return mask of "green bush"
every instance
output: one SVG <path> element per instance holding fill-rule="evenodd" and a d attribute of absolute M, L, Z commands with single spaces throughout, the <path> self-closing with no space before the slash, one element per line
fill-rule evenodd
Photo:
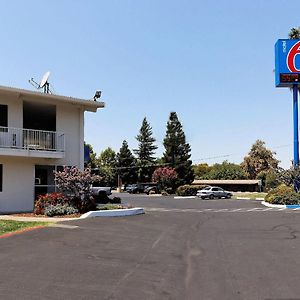
<path fill-rule="evenodd" d="M 293 188 L 282 184 L 276 188 L 272 190 L 266 195 L 265 200 L 267 202 L 273 204 L 278 204 L 289 205 L 300 204 L 300 193 L 298 193 L 294 192 Z"/>
<path fill-rule="evenodd" d="M 58 215 L 71 214 L 79 212 L 84 213 L 91 210 L 95 210 L 95 203 L 92 197 L 89 202 L 85 201 L 84 202 L 77 198 L 70 198 L 61 193 L 49 193 L 47 194 L 39 196 L 34 205 L 34 213 L 38 215 L 45 215 L 49 216 Z"/>
<path fill-rule="evenodd" d="M 105 191 L 101 191 L 97 197 L 96 198 L 96 203 L 101 204 L 113 203 L 114 204 L 119 204 L 121 203 L 121 199 L 120 197 L 116 197 L 110 198 L 108 197 Z"/>
<path fill-rule="evenodd" d="M 165 190 L 170 196 L 170 194 L 174 194 L 174 189 L 169 187 L 170 188 L 166 188 Z"/>
<path fill-rule="evenodd" d="M 182 185 L 184 186 L 179 186 L 176 191 L 176 194 L 179 196 L 195 196 L 197 193 L 197 191 L 202 189 L 205 188 L 205 185 Z"/>
<path fill-rule="evenodd" d="M 78 213 L 78 209 L 75 208 L 66 204 L 64 205 L 59 204 L 55 205 L 50 205 L 46 207 L 45 206 L 44 214 L 49 217 L 65 215 L 69 215 L 73 214 Z"/>
<path fill-rule="evenodd" d="M 100 191 L 98 195 L 95 197 L 96 203 L 98 203 L 105 204 L 110 202 L 110 198 L 108 197 L 106 192 L 104 191 Z"/>
<path fill-rule="evenodd" d="M 167 191 L 163 190 L 162 192 L 161 190 L 161 195 L 164 196 L 168 196 L 169 194 Z"/>

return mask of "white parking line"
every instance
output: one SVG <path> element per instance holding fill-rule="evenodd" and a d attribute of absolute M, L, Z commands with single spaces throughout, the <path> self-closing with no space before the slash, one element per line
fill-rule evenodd
<path fill-rule="evenodd" d="M 254 212 L 258 212 L 275 211 L 273 212 L 280 211 L 285 211 L 285 213 L 296 213 L 296 212 L 300 213 L 300 208 L 291 209 L 281 208 L 230 208 L 226 208 L 214 209 L 210 208 L 204 209 L 195 209 L 191 208 L 187 209 L 173 208 L 145 208 L 146 211 L 153 212 L 157 211 L 158 212 L 169 212 L 196 213 L 207 213 L 211 212 L 213 213 L 222 212 L 226 213 L 227 212 L 235 212 L 239 213 Z"/>

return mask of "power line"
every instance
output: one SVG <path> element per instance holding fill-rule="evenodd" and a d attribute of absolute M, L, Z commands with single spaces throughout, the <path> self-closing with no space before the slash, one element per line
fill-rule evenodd
<path fill-rule="evenodd" d="M 193 159 L 192 161 L 194 162 L 195 161 L 202 161 L 214 159 L 229 157 L 239 155 L 238 153 L 235 153 L 231 154 L 227 154 L 215 156 L 208 157 L 202 158 Z M 293 145 L 291 144 L 283 144 L 285 145 L 281 145 L 273 147 L 272 148 L 272 149 L 276 149 L 289 147 Z"/>
<path fill-rule="evenodd" d="M 200 161 L 214 159 L 228 157 L 235 155 L 237 154 L 226 154 L 228 155 L 223 155 L 210 157 L 195 159 L 192 160 L 194 161 Z"/>

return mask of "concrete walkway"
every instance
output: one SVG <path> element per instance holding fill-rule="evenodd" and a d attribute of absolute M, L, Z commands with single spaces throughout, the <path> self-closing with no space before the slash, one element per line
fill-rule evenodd
<path fill-rule="evenodd" d="M 77 220 L 80 218 L 68 218 L 42 217 L 26 217 L 11 215 L 0 215 L 0 220 L 8 220 L 19 221 L 38 222 L 54 222 L 71 221 Z"/>

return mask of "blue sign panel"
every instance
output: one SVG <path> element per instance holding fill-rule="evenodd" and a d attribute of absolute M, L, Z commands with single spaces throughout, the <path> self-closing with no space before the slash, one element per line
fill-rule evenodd
<path fill-rule="evenodd" d="M 275 45 L 275 81 L 276 87 L 290 87 L 296 84 L 299 85 L 300 83 L 300 40 L 296 39 L 279 39 Z"/>
<path fill-rule="evenodd" d="M 84 146 L 84 162 L 87 163 L 89 162 L 90 158 L 90 150 L 89 146 L 85 145 Z"/>

